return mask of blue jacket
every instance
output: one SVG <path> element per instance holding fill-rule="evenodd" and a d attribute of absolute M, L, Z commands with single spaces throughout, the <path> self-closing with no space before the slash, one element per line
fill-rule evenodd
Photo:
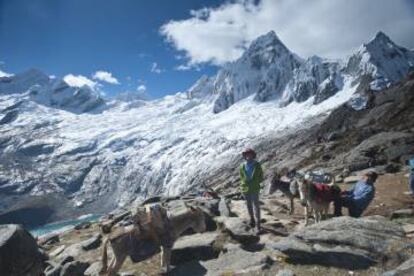
<path fill-rule="evenodd" d="M 363 212 L 366 209 L 373 199 L 375 194 L 375 188 L 374 186 L 369 184 L 362 180 L 361 180 L 356 183 L 356 184 L 353 189 L 347 192 L 346 194 L 353 202 L 354 211 L 360 216 Z"/>

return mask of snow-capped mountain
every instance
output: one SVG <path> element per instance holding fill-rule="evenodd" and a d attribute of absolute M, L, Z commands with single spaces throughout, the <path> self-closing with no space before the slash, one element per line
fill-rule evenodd
<path fill-rule="evenodd" d="M 100 107 L 101 109 L 106 103 L 99 93 L 87 86 L 79 87 L 73 87 L 71 86 L 61 79 L 51 78 L 42 72 L 36 69 L 31 69 L 29 70 L 13 76 L 0 78 L 0 94 L 19 94 L 24 97 L 43 105 L 58 108 L 77 113 L 90 112 Z"/>
<path fill-rule="evenodd" d="M 397 45 L 386 35 L 382 32 L 378 32 L 374 39 L 363 45 L 349 59 L 343 71 L 356 77 L 366 76 L 370 76 L 372 80 L 370 87 L 374 90 L 380 90 L 397 81 L 401 80 L 409 71 L 414 69 L 414 52 Z"/>
<path fill-rule="evenodd" d="M 37 195 L 57 192 L 63 194 L 77 206 L 87 206 L 94 203 L 102 211 L 156 194 L 179 194 L 234 170 L 240 160 L 240 151 L 247 146 L 254 146 L 267 139 L 272 139 L 310 127 L 322 121 L 333 109 L 349 100 L 360 88 L 360 82 L 368 75 L 372 86 L 378 82 L 389 84 L 396 82 L 408 72 L 414 61 L 412 52 L 394 44 L 383 33 L 378 33 L 373 40 L 363 46 L 346 61 L 332 61 L 317 57 L 303 59 L 294 54 L 279 40 L 273 31 L 255 40 L 240 59 L 223 67 L 215 76 L 204 76 L 185 92 L 150 101 L 136 100 L 115 100 L 107 105 L 97 93 L 86 87 L 80 88 L 70 87 L 60 80 L 52 80 L 42 73 L 30 71 L 0 80 L 0 200 L 25 195 Z"/>
<path fill-rule="evenodd" d="M 236 102 L 254 94 L 254 99 L 259 102 L 274 100 L 282 107 L 294 101 L 303 102 L 314 96 L 314 103 L 317 104 L 332 96 L 343 89 L 345 85 L 344 80 L 347 78 L 355 83 L 369 77 L 371 89 L 376 90 L 382 89 L 404 77 L 408 72 L 414 68 L 414 52 L 397 45 L 387 36 L 383 32 L 378 32 L 373 39 L 359 48 L 348 60 L 340 61 L 327 60 L 317 56 L 313 56 L 307 59 L 302 59 L 288 49 L 279 39 L 273 31 L 255 40 L 242 56 L 237 60 L 224 66 L 214 77 L 203 76 L 189 91 L 190 94 L 203 95 L 217 95 L 213 109 L 215 113 L 221 112 Z"/>
<path fill-rule="evenodd" d="M 301 59 L 291 52 L 279 39 L 273 31 L 256 39 L 239 59 L 227 65 L 219 71 L 214 81 L 214 89 L 213 93 L 218 95 L 214 105 L 214 112 L 217 113 L 224 110 L 236 102 L 253 94 L 255 100 L 262 101 L 278 98 L 293 75 L 294 70 L 298 68 L 301 63 Z"/>

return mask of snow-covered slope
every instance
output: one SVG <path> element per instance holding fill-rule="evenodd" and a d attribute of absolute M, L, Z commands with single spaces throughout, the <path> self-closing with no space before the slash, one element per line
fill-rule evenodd
<path fill-rule="evenodd" d="M 14 77 L 0 84 L 0 198 L 28 194 L 62 193 L 72 200 L 76 206 L 83 206 L 93 202 L 105 210 L 156 194 L 178 194 L 217 176 L 218 171 L 233 170 L 240 160 L 240 153 L 243 148 L 255 145 L 266 139 L 277 137 L 310 127 L 324 119 L 334 108 L 350 99 L 359 88 L 359 81 L 364 74 L 371 74 L 374 82 L 377 75 L 372 71 L 350 70 L 349 62 L 329 61 L 315 56 L 304 60 L 291 53 L 279 40 L 273 32 L 257 39 L 238 61 L 228 65 L 212 77 L 203 77 L 186 92 L 150 101 L 136 99 L 123 101 L 115 100 L 97 112 L 81 113 L 98 100 L 92 96 L 94 91 L 79 92 L 81 100 L 75 94 L 82 90 L 69 87 L 63 83 L 37 77 L 32 82 L 23 77 L 21 83 Z M 381 60 L 381 76 L 396 82 L 399 75 L 391 69 L 403 72 L 408 70 L 405 65 L 411 62 L 412 52 L 407 51 L 405 58 L 395 62 Z M 57 104 L 51 104 L 51 99 L 60 94 L 71 96 L 68 100 L 62 100 Z M 370 45 L 382 45 L 376 37 Z M 24 87 L 18 91 L 13 87 Z"/>

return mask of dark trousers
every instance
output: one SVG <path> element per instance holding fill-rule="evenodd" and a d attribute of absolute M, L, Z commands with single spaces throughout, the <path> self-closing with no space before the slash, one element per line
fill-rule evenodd
<path fill-rule="evenodd" d="M 342 196 L 335 197 L 334 200 L 334 209 L 335 207 L 334 215 L 337 216 L 342 216 L 342 207 L 344 207 L 348 208 L 349 214 L 352 217 L 360 217 L 361 214 L 360 213 L 355 206 L 353 199 L 351 197 L 344 195 L 340 195 Z"/>
<path fill-rule="evenodd" d="M 414 195 L 414 171 L 413 169 L 410 173 L 409 183 L 410 189 L 412 194 Z"/>
<path fill-rule="evenodd" d="M 251 220 L 256 222 L 256 224 L 259 228 L 260 226 L 260 208 L 259 193 L 245 193 L 244 195 L 246 202 L 248 212 Z"/>

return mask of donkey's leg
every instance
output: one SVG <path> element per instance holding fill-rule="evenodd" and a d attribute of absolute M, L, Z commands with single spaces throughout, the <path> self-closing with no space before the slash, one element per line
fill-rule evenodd
<path fill-rule="evenodd" d="M 320 206 L 315 202 L 313 202 L 311 204 L 312 210 L 311 214 L 312 212 L 313 215 L 315 223 L 318 223 L 319 221 L 320 210 Z"/>
<path fill-rule="evenodd" d="M 309 212 L 308 208 L 310 207 L 306 206 L 305 205 L 304 210 L 305 221 L 305 225 L 306 227 L 309 223 Z"/>
<path fill-rule="evenodd" d="M 171 248 L 165 247 L 163 246 L 161 250 L 161 264 L 162 272 L 168 273 L 170 269 L 171 250 Z"/>
<path fill-rule="evenodd" d="M 294 199 L 292 196 L 290 199 L 290 212 L 289 212 L 291 216 L 294 212 Z"/>
<path fill-rule="evenodd" d="M 329 211 L 330 203 L 327 203 L 325 207 L 324 214 L 324 219 L 327 219 L 328 217 Z"/>
<path fill-rule="evenodd" d="M 108 270 L 108 276 L 116 276 L 118 271 L 119 271 L 126 258 L 126 254 L 115 255 L 114 253 L 114 262 L 111 262 L 111 264 Z"/>

